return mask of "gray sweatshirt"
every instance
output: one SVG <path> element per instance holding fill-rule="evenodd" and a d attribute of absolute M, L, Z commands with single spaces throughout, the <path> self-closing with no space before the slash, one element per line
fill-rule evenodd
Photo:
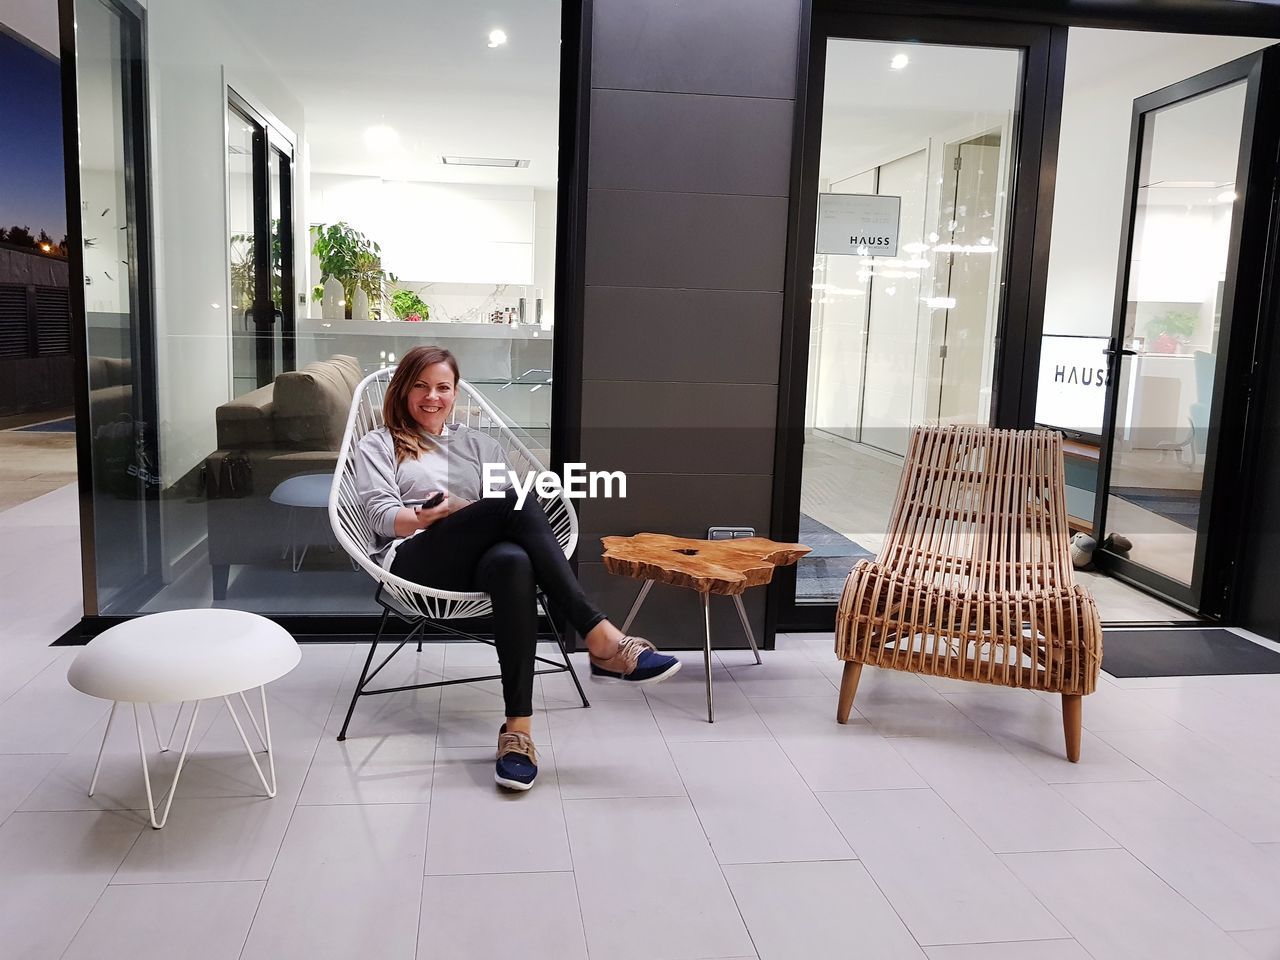
<path fill-rule="evenodd" d="M 445 491 L 451 497 L 474 501 L 482 498 L 484 486 L 484 464 L 489 463 L 502 464 L 504 481 L 495 485 L 500 489 L 510 485 L 505 472 L 509 467 L 501 447 L 491 436 L 461 424 L 447 424 L 442 436 L 430 436 L 436 448 L 415 459 L 407 459 L 396 465 L 392 435 L 384 426 L 367 433 L 358 443 L 354 452 L 356 491 L 364 505 L 376 541 L 366 546 L 372 560 L 385 567 L 389 549 L 397 539 L 394 528 L 395 514 L 409 502 L 426 500 L 434 491 Z"/>

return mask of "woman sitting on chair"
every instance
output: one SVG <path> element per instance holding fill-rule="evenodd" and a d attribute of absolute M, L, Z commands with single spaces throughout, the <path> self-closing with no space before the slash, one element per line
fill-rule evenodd
<path fill-rule="evenodd" d="M 397 576 L 425 586 L 454 591 L 482 591 L 491 596 L 494 632 L 507 718 L 499 732 L 495 782 L 508 789 L 527 790 L 535 780 L 537 756 L 531 736 L 532 698 L 537 636 L 536 590 L 540 587 L 586 641 L 593 679 L 654 684 L 675 675 L 681 664 L 640 637 L 624 636 L 585 595 L 572 572 L 542 508 L 532 495 L 518 509 L 515 491 L 509 487 L 501 497 L 482 497 L 486 463 L 509 469 L 499 444 L 486 434 L 450 420 L 460 373 L 454 355 L 440 347 L 418 346 L 401 359 L 387 389 L 383 409 L 384 426 L 365 434 L 355 451 L 356 486 L 377 541 L 370 546 L 373 561 Z"/>

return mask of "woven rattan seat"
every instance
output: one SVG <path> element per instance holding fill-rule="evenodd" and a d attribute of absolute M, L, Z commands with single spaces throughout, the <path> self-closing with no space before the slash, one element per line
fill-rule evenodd
<path fill-rule="evenodd" d="M 1101 626 L 1094 598 L 1074 582 L 1069 549 L 1061 434 L 1045 430 L 1016 431 L 953 426 L 914 428 L 886 540 L 876 560 L 858 562 L 846 581 L 836 617 L 835 653 L 845 663 L 837 715 L 839 723 L 847 722 L 863 664 L 920 673 L 1062 694 L 1068 759 L 1079 760 L 1081 696 L 1094 691 L 1101 662 Z"/>

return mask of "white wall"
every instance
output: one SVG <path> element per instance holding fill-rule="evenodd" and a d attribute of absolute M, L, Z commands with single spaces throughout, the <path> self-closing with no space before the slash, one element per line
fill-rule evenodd
<path fill-rule="evenodd" d="M 168 0 L 150 5 L 148 24 L 155 252 L 161 463 L 166 487 L 216 450 L 215 408 L 230 398 L 230 377 L 224 75 L 237 90 L 263 104 L 298 135 L 304 132 L 303 108 L 245 42 L 239 30 L 253 30 L 253 23 L 231 25 L 219 18 L 217 9 L 199 0 Z M 295 235 L 305 236 L 305 195 L 298 191 L 295 206 Z"/>
<path fill-rule="evenodd" d="M 399 181 L 312 172 L 310 220 L 329 224 L 343 219 L 381 245 L 384 268 L 400 277 L 423 283 L 535 284 L 535 240 L 538 229 L 535 191 L 532 187 Z M 552 196 L 551 264 L 554 270 L 554 192 L 544 191 Z"/>
<path fill-rule="evenodd" d="M 1045 334 L 1110 335 L 1113 313 L 1133 101 L 1140 96 L 1268 45 L 1272 41 L 1248 38 L 1191 36 L 1072 28 L 1069 34 L 1044 324 Z"/>

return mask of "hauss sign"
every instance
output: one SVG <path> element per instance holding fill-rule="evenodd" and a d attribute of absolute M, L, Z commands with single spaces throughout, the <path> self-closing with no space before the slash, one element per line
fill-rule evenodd
<path fill-rule="evenodd" d="M 816 253 L 825 254 L 892 257 L 897 255 L 901 198 L 892 196 L 828 193 L 820 193 L 819 197 Z"/>

